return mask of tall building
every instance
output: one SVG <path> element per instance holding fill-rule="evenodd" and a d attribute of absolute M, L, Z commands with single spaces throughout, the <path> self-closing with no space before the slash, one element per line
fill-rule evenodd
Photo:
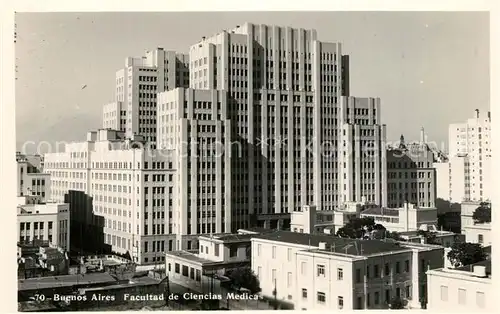
<path fill-rule="evenodd" d="M 492 170 L 491 129 L 491 117 L 490 112 L 484 113 L 476 109 L 474 117 L 469 119 L 464 123 L 454 124 L 450 124 L 449 129 L 449 153 L 450 157 L 457 156 L 467 156 L 469 165 L 469 176 L 467 184 L 470 189 L 470 196 L 464 195 L 465 198 L 478 201 L 491 199 L 492 179 L 491 174 Z M 453 174 L 451 181 L 454 181 Z"/>
<path fill-rule="evenodd" d="M 343 201 L 359 201 L 364 196 L 370 201 L 385 205 L 386 186 L 385 169 L 385 126 L 380 124 L 380 100 L 371 98 L 357 98 L 349 96 L 349 58 L 342 54 L 341 44 L 318 41 L 316 30 L 308 30 L 246 23 L 231 30 L 221 32 L 210 37 L 203 37 L 201 41 L 191 46 L 189 52 L 190 87 L 194 89 L 214 89 L 227 91 L 228 96 L 227 107 L 221 108 L 222 118 L 231 120 L 231 143 L 237 143 L 242 150 L 240 157 L 231 157 L 231 208 L 234 215 L 242 217 L 233 221 L 233 231 L 244 226 L 245 217 L 255 214 L 289 213 L 306 205 L 313 205 L 322 210 L 332 210 Z"/>
<path fill-rule="evenodd" d="M 156 95 L 161 92 L 179 87 L 188 87 L 189 81 L 188 56 L 171 51 L 165 51 L 162 47 L 146 52 L 145 56 L 138 58 L 126 57 L 124 68 L 116 72 L 115 102 L 104 106 L 103 111 L 103 127 L 126 131 L 130 138 L 133 134 L 143 136 L 154 148 L 156 140 Z"/>
<path fill-rule="evenodd" d="M 42 156 L 38 155 L 27 155 L 18 153 L 16 154 L 17 168 L 17 196 L 36 196 L 41 201 L 47 201 L 50 197 L 50 175 L 46 173 L 43 173 L 43 166 L 44 160 Z"/>
<path fill-rule="evenodd" d="M 222 90 L 203 90 L 180 88 L 158 94 L 158 108 L 157 121 L 158 147 L 162 149 L 169 149 L 177 156 L 174 167 L 177 171 L 176 189 L 180 192 L 175 202 L 173 224 L 182 248 L 190 249 L 197 247 L 197 235 L 230 232 L 234 225 L 249 227 L 249 223 L 247 213 L 235 211 L 233 206 L 234 188 L 231 183 L 231 162 L 234 153 L 236 159 L 243 149 L 239 146 L 232 147 L 231 139 L 232 123 L 227 117 L 227 92 Z"/>
<path fill-rule="evenodd" d="M 175 170 L 175 158 L 169 150 L 152 150 L 141 147 L 144 143 L 143 137 L 127 140 L 123 132 L 111 130 L 100 130 L 96 132 L 89 132 L 86 142 L 67 144 L 64 152 L 45 154 L 45 171 L 51 174 L 52 195 L 54 199 L 70 203 L 75 226 L 82 222 L 77 219 L 88 221 L 85 217 L 92 215 L 102 218 L 102 226 L 96 225 L 102 228 L 84 236 L 90 241 L 99 232 L 104 233 L 103 242 L 110 246 L 112 251 L 123 254 L 128 253 L 134 261 L 143 264 L 156 263 L 164 260 L 164 251 L 176 249 L 176 229 L 173 225 L 175 194 L 180 193 Z M 75 199 L 79 193 L 86 197 Z"/>
<path fill-rule="evenodd" d="M 401 137 L 399 147 L 389 147 L 387 153 L 387 177 L 388 207 L 393 208 L 401 208 L 406 202 L 422 207 L 435 207 L 436 199 L 436 170 L 433 166 L 435 159 L 435 154 L 429 146 L 425 142 L 425 136 L 424 131 L 422 128 L 420 142 L 406 143 L 402 134 Z"/>

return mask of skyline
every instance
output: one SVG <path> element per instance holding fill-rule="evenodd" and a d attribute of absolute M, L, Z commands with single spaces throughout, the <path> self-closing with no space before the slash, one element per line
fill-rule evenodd
<path fill-rule="evenodd" d="M 227 16 L 221 13 L 24 13 L 16 15 L 18 39 L 16 49 L 17 74 L 16 95 L 17 146 L 26 141 L 78 141 L 84 138 L 86 131 L 101 127 L 102 105 L 113 101 L 114 80 L 115 72 L 123 66 L 124 59 L 129 56 L 138 57 L 146 51 L 159 47 L 184 53 L 201 38 L 247 22 L 317 29 L 319 41 L 342 42 L 344 52 L 350 55 L 351 96 L 381 97 L 382 123 L 387 125 L 387 142 L 395 142 L 402 133 L 408 141 L 419 139 L 420 127 L 424 127 L 429 140 L 438 143 L 447 142 L 449 124 L 462 122 L 472 117 L 474 109 L 489 110 L 489 18 L 486 12 L 315 12 L 311 13 L 291 12 L 237 12 Z M 125 28 L 128 33 L 116 38 L 124 21 L 130 25 L 142 24 L 141 29 Z M 206 26 L 200 30 L 187 26 L 193 19 Z M 452 111 L 447 110 L 451 103 L 456 104 Z M 67 53 L 62 55 L 56 53 L 63 50 Z M 79 35 L 77 42 L 71 39 Z M 448 105 L 437 106 L 436 102 Z"/>

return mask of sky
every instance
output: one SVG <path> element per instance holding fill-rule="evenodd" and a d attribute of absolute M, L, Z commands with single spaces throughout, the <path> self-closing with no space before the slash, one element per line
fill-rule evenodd
<path fill-rule="evenodd" d="M 95 13 L 16 13 L 17 38 L 16 49 L 16 135 L 18 150 L 26 141 L 83 141 L 87 131 L 101 127 L 103 105 L 114 100 L 115 72 L 124 66 L 125 57 L 141 57 L 145 51 L 158 47 L 187 53 L 190 46 L 205 37 L 247 22 L 317 30 L 318 40 L 342 43 L 343 53 L 350 55 L 350 82 L 351 96 L 368 97 L 381 97 L 382 123 L 387 124 L 387 141 L 397 141 L 402 133 L 407 140 L 418 140 L 421 126 L 425 129 L 429 141 L 447 144 L 448 124 L 462 122 L 473 116 L 475 108 L 486 112 L 490 107 L 489 48 L 489 14 L 485 12 L 306 12 L 201 12 Z"/>

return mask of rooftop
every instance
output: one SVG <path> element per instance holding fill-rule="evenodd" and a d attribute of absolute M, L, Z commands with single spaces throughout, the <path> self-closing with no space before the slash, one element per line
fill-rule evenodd
<path fill-rule="evenodd" d="M 399 210 L 397 209 L 393 209 L 378 207 L 371 207 L 361 212 L 361 214 L 375 215 L 384 216 L 392 216 L 396 217 L 399 216 Z"/>
<path fill-rule="evenodd" d="M 387 253 L 395 251 L 407 250 L 406 248 L 401 246 L 397 242 L 377 240 L 360 240 L 334 237 L 330 235 L 316 235 L 284 231 L 277 231 L 273 233 L 255 236 L 255 238 L 268 240 L 309 246 L 314 249 L 309 251 L 322 252 L 340 253 L 357 256 L 363 256 L 387 252 Z M 318 249 L 319 245 L 322 242 L 328 243 L 326 251 Z"/>
<path fill-rule="evenodd" d="M 212 239 L 216 239 L 225 242 L 250 242 L 250 239 L 256 235 L 257 234 L 213 234 L 215 235 L 210 235 L 200 236 L 200 238 Z"/>
<path fill-rule="evenodd" d="M 73 275 L 55 276 L 47 277 L 33 278 L 18 280 L 18 291 L 33 290 L 38 289 L 36 290 L 51 288 L 56 288 L 67 287 L 77 285 L 83 285 L 100 284 L 112 282 L 116 282 L 116 279 L 110 275 L 106 273 L 89 273 L 87 274 Z"/>
<path fill-rule="evenodd" d="M 455 270 L 463 271 L 464 272 L 473 273 L 473 267 L 476 266 L 484 266 L 486 269 L 486 274 L 489 276 L 491 276 L 492 272 L 491 267 L 491 260 L 487 260 L 473 264 L 460 267 L 456 268 Z"/>
<path fill-rule="evenodd" d="M 218 263 L 211 260 L 199 257 L 196 253 L 191 252 L 187 251 L 171 251 L 167 253 L 167 257 L 168 255 L 175 256 L 181 258 L 186 259 L 193 262 L 203 264 L 216 263 Z"/>
<path fill-rule="evenodd" d="M 274 232 L 276 230 L 270 229 L 269 229 L 261 227 L 252 227 L 250 228 L 238 229 L 238 233 L 257 233 L 257 234 Z"/>

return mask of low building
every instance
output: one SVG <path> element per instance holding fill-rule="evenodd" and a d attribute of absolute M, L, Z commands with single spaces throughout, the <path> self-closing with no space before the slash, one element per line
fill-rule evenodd
<path fill-rule="evenodd" d="M 426 286 L 425 269 L 430 268 L 438 268 L 443 266 L 443 247 L 422 244 L 375 240 L 357 240 L 333 237 L 326 235 L 315 235 L 282 231 L 252 237 L 252 268 L 259 278 L 263 296 L 293 305 L 295 309 L 348 309 L 386 309 L 393 297 L 398 296 L 408 300 L 408 307 L 420 307 L 420 300 L 426 297 Z"/>
<path fill-rule="evenodd" d="M 215 293 L 220 292 L 220 282 L 225 280 L 224 276 L 229 270 L 249 266 L 251 254 L 251 240 L 257 234 L 221 234 L 209 236 L 201 236 L 198 238 L 199 244 L 199 251 L 172 251 L 166 253 L 166 272 L 172 282 L 179 284 L 193 290 L 200 292 L 210 292 Z"/>
<path fill-rule="evenodd" d="M 46 202 L 48 203 L 31 204 L 18 206 L 17 221 L 17 238 L 19 243 L 29 243 L 33 241 L 43 240 L 48 240 L 49 244 L 54 247 L 58 247 L 68 251 L 70 250 L 70 221 L 69 204 L 62 203 Z"/>
<path fill-rule="evenodd" d="M 495 303 L 494 294 L 495 289 L 492 285 L 491 260 L 486 261 L 454 269 L 446 268 L 431 270 L 427 272 L 429 296 L 428 309 L 434 311 L 457 311 L 475 312 L 492 311 Z"/>
<path fill-rule="evenodd" d="M 403 240 L 414 243 L 426 243 L 440 245 L 444 247 L 451 247 L 454 243 L 461 242 L 465 242 L 465 236 L 461 234 L 457 234 L 449 231 L 445 231 L 437 229 L 434 225 L 429 226 L 423 225 L 419 231 L 412 231 L 400 232 L 399 235 Z M 429 235 L 429 238 L 425 238 L 421 231 L 423 231 Z M 432 237 L 432 243 L 427 241 Z"/>
<path fill-rule="evenodd" d="M 468 201 L 461 203 L 461 228 L 462 232 L 465 236 L 466 242 L 477 243 L 487 246 L 492 244 L 491 222 L 489 223 L 478 223 L 474 221 L 473 216 L 474 212 L 481 206 L 491 206 L 491 203 L 485 203 L 477 201 Z"/>
<path fill-rule="evenodd" d="M 16 153 L 17 169 L 17 196 L 36 196 L 40 197 L 42 201 L 46 201 L 50 196 L 50 175 L 46 173 L 43 173 L 43 167 L 44 161 L 42 156 L 38 155 L 28 155 L 19 153 Z"/>
<path fill-rule="evenodd" d="M 374 219 L 375 223 L 383 225 L 388 230 L 392 232 L 402 232 L 419 230 L 422 225 L 437 225 L 437 209 L 433 207 L 432 208 L 424 207 L 418 207 L 413 204 L 405 203 L 404 207 L 397 209 L 378 207 L 371 207 L 359 213 L 361 218 L 365 217 Z"/>

